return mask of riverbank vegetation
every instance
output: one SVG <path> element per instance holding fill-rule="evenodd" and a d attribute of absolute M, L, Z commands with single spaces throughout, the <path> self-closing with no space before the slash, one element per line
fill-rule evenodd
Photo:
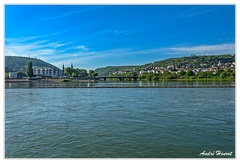
<path fill-rule="evenodd" d="M 140 78 L 140 79 L 147 80 L 151 80 L 168 79 L 212 79 L 216 80 L 221 79 L 235 79 L 235 70 L 227 69 L 223 70 L 219 69 L 218 68 L 215 74 L 212 71 L 200 72 L 197 74 L 196 74 L 191 70 L 186 71 L 188 72 L 183 71 L 183 70 L 178 73 L 173 73 L 166 71 L 165 71 L 162 73 L 146 73 L 141 75 Z"/>
<path fill-rule="evenodd" d="M 135 72 L 130 72 L 123 74 L 113 74 L 110 76 L 115 77 L 121 76 L 124 77 L 139 76 L 139 80 L 155 81 L 164 79 L 168 79 L 187 80 L 235 80 L 235 70 L 230 69 L 232 68 L 220 69 L 220 67 L 217 67 L 215 72 L 208 70 L 209 71 L 200 72 L 196 73 L 191 70 L 187 70 L 187 71 L 182 70 L 178 72 L 173 72 L 165 71 L 157 73 L 152 73 L 154 72 L 147 73 L 147 72 L 140 75 L 139 75 Z M 126 80 L 131 80 L 130 78 Z"/>
<path fill-rule="evenodd" d="M 94 72 L 93 70 L 89 70 L 89 71 L 88 73 L 86 69 L 83 69 L 75 68 L 68 67 L 64 69 L 64 75 L 70 77 L 94 77 L 98 76 L 98 73 Z"/>
<path fill-rule="evenodd" d="M 64 75 L 71 77 L 84 77 L 88 76 L 87 70 L 83 69 L 75 68 L 73 68 L 68 67 L 64 69 Z"/>

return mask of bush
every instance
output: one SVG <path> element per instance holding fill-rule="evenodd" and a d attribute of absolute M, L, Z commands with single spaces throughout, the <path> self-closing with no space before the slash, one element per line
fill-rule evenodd
<path fill-rule="evenodd" d="M 159 78 L 159 76 L 154 75 L 152 78 L 152 80 L 158 80 Z"/>
<path fill-rule="evenodd" d="M 196 79 L 196 76 L 190 76 L 190 79 Z"/>

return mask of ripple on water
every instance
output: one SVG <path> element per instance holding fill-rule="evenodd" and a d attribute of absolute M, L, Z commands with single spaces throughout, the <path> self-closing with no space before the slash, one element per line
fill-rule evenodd
<path fill-rule="evenodd" d="M 230 88 L 224 89 L 193 89 L 36 89 L 6 90 L 5 125 L 5 158 L 36 158 L 34 157 L 55 158 L 70 157 L 75 158 L 98 157 L 128 157 L 132 158 L 153 157 L 199 157 L 199 152 L 213 150 L 220 150 L 228 152 L 235 151 L 235 103 L 233 103 L 235 96 L 235 90 Z"/>

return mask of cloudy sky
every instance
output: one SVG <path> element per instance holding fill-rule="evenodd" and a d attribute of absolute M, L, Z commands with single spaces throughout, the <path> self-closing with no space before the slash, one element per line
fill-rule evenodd
<path fill-rule="evenodd" d="M 199 55 L 235 54 L 235 5 L 5 5 L 5 46 L 4 50 L 5 56 L 21 56 L 38 58 L 48 62 L 61 68 L 63 64 L 67 67 L 73 62 L 74 67 L 88 69 L 95 69 L 101 67 L 119 65 L 138 65 L 175 57 L 188 56 L 192 54 Z"/>

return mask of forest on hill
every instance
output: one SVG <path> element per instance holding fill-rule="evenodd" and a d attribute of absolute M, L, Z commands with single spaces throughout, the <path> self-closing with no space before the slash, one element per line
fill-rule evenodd
<path fill-rule="evenodd" d="M 106 66 L 108 67 L 98 68 L 93 71 L 99 74 L 97 75 L 100 76 L 107 76 L 113 73 L 113 72 L 120 71 L 124 71 L 128 69 L 138 68 L 142 66 Z"/>
<path fill-rule="evenodd" d="M 51 64 L 36 58 L 23 57 L 17 56 L 5 56 L 5 72 L 12 72 L 16 71 L 25 72 L 27 67 L 28 61 L 32 61 L 33 68 L 53 68 L 51 69 L 57 68 L 57 67 Z"/>
<path fill-rule="evenodd" d="M 218 64 L 219 60 L 222 64 L 223 63 L 235 62 L 235 55 L 225 54 L 221 55 L 206 55 L 200 56 L 192 55 L 188 57 L 174 58 L 172 58 L 161 61 L 154 62 L 154 66 L 162 67 L 166 67 L 173 64 L 179 67 L 190 65 L 194 68 L 207 67 L 209 67 L 215 64 Z"/>

